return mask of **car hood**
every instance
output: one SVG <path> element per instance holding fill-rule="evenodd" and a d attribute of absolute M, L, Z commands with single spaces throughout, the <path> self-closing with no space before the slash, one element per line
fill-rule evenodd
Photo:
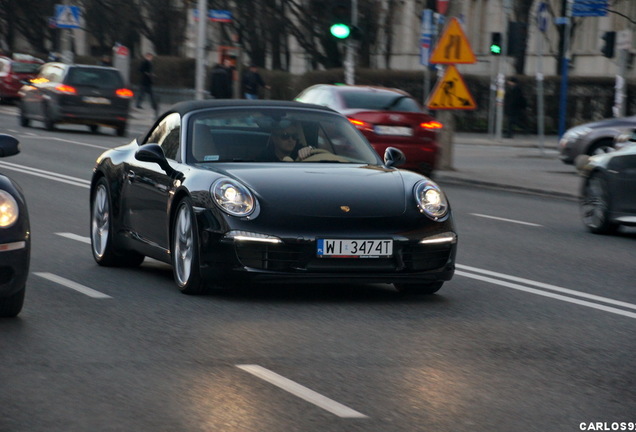
<path fill-rule="evenodd" d="M 605 119 L 594 122 L 588 123 L 581 125 L 587 127 L 594 129 L 600 128 L 623 127 L 636 127 L 636 116 L 632 116 L 628 117 L 614 118 Z"/>
<path fill-rule="evenodd" d="M 283 208 L 290 213 L 297 216 L 342 217 L 346 214 L 351 217 L 387 217 L 398 216 L 404 213 L 406 205 L 406 197 L 404 181 L 400 171 L 376 166 L 340 166 L 329 167 L 324 164 L 295 164 L 281 168 L 280 163 L 252 166 L 245 164 L 236 164 L 224 170 L 227 175 L 240 181 L 254 191 L 262 207 Z"/>

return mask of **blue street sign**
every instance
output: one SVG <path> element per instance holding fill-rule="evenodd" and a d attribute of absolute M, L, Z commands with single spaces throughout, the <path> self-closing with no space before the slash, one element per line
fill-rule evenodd
<path fill-rule="evenodd" d="M 572 17 L 593 17 L 606 16 L 608 7 L 608 0 L 574 0 L 572 7 Z"/>
<path fill-rule="evenodd" d="M 58 4 L 59 5 L 55 5 L 55 23 L 58 28 L 63 28 L 68 29 L 81 27 L 80 22 L 81 13 L 79 6 L 74 6 Z"/>
<path fill-rule="evenodd" d="M 431 50 L 432 41 L 433 19 L 433 11 L 430 9 L 424 9 L 422 13 L 421 27 L 420 48 L 420 64 L 425 66 L 429 66 L 429 61 Z"/>
<path fill-rule="evenodd" d="M 232 20 L 232 15 L 231 11 L 227 10 L 215 10 L 211 9 L 208 16 L 211 21 L 216 22 L 231 22 Z"/>
<path fill-rule="evenodd" d="M 547 3 L 541 2 L 538 7 L 536 18 L 537 20 L 537 26 L 539 30 L 543 33 L 545 33 L 547 26 L 549 16 L 548 13 Z"/>

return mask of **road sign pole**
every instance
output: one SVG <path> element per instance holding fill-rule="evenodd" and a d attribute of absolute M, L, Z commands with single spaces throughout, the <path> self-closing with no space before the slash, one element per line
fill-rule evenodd
<path fill-rule="evenodd" d="M 563 49 L 564 53 L 562 61 L 562 72 L 560 93 L 559 116 L 559 125 L 558 130 L 559 138 L 561 138 L 565 131 L 567 111 L 568 71 L 569 73 L 569 66 L 571 54 L 570 49 L 570 35 L 572 14 L 573 2 L 575 0 L 567 0 L 566 11 L 566 18 L 564 40 L 564 45 Z"/>
<path fill-rule="evenodd" d="M 543 58 L 544 45 L 543 40 L 547 26 L 547 4 L 543 1 L 539 6 L 537 14 L 537 26 L 539 31 L 537 39 L 537 50 L 538 54 L 536 78 L 537 84 L 537 123 L 540 147 L 542 153 L 544 152 L 545 140 L 545 122 L 544 91 Z"/>

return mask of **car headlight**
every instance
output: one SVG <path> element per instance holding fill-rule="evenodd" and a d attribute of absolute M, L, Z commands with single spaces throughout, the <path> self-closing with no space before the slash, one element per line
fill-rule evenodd
<path fill-rule="evenodd" d="M 441 190 L 438 185 L 430 180 L 424 180 L 419 182 L 415 185 L 414 192 L 416 203 L 421 212 L 434 220 L 437 220 L 443 217 L 447 214 L 449 206 L 445 195 Z"/>
<path fill-rule="evenodd" d="M 219 179 L 211 186 L 211 194 L 215 203 L 224 211 L 230 215 L 243 217 L 251 214 L 254 210 L 255 200 L 248 188 L 236 181 L 229 179 Z"/>
<path fill-rule="evenodd" d="M 7 191 L 0 190 L 0 228 L 6 228 L 14 224 L 18 218 L 19 214 L 19 209 L 18 204 L 12 195 L 6 192 Z"/>

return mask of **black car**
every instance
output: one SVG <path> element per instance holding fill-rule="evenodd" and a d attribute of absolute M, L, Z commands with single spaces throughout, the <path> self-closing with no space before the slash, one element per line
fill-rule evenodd
<path fill-rule="evenodd" d="M 405 159 L 399 149 L 388 148 L 383 162 L 367 141 L 345 117 L 325 107 L 295 102 L 256 100 L 209 100 L 178 103 L 162 115 L 143 138 L 101 154 L 93 172 L 90 196 L 92 252 L 98 264 L 106 266 L 138 266 L 146 256 L 172 264 L 175 281 L 182 293 L 200 294 L 209 288 L 242 280 L 281 282 L 355 282 L 393 283 L 399 291 L 433 294 L 454 274 L 457 238 L 449 204 L 443 191 L 427 177 L 394 167 Z"/>
<path fill-rule="evenodd" d="M 582 218 L 585 225 L 591 232 L 601 234 L 610 234 L 616 232 L 621 225 L 636 226 L 636 130 L 634 130 L 629 139 L 629 145 L 622 143 L 622 149 L 609 153 L 590 157 L 581 168 L 581 172 L 584 177 L 581 195 L 581 206 Z"/>
<path fill-rule="evenodd" d="M 22 310 L 25 294 L 27 277 L 29 272 L 31 239 L 29 217 L 24 196 L 19 186 L 9 178 L 0 173 L 0 317 L 15 317 Z M 18 140 L 9 135 L 0 135 L 0 157 L 12 156 L 19 153 Z"/>
<path fill-rule="evenodd" d="M 134 93 L 125 86 L 122 76 L 116 68 L 100 66 L 58 63 L 54 62 L 43 65 L 37 77 L 21 88 L 19 95 L 20 125 L 27 128 L 32 120 L 43 122 L 46 129 L 53 130 L 56 124 L 68 123 L 88 125 L 92 133 L 96 133 L 100 125 L 115 128 L 117 136 L 124 136 L 126 132 L 130 105 Z"/>

